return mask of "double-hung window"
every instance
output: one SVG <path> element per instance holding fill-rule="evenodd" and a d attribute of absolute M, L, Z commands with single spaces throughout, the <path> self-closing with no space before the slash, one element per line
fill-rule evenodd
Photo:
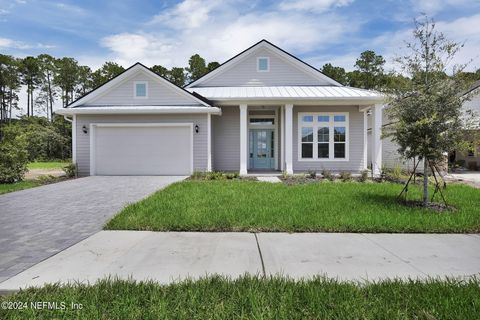
<path fill-rule="evenodd" d="M 348 113 L 299 113 L 299 160 L 347 160 L 348 156 Z"/>

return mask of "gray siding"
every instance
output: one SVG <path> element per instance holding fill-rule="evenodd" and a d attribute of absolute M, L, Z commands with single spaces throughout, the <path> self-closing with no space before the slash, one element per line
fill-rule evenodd
<path fill-rule="evenodd" d="M 217 86 L 282 86 L 286 85 L 290 86 L 295 85 L 329 85 L 326 81 L 320 80 L 295 66 L 273 51 L 263 48 L 259 48 L 252 52 L 245 58 L 231 67 L 223 71 L 214 77 L 205 81 L 199 85 L 200 87 Z M 270 61 L 270 72 L 257 72 L 257 57 L 269 57 Z"/>
<path fill-rule="evenodd" d="M 226 171 L 239 171 L 240 167 L 240 112 L 238 106 L 227 106 L 221 107 L 222 111 L 222 116 L 212 116 L 213 148 L 213 170 Z"/>
<path fill-rule="evenodd" d="M 114 105 L 118 106 L 127 105 L 173 105 L 177 106 L 184 105 L 199 105 L 201 104 L 192 97 L 179 92 L 169 84 L 165 83 L 158 79 L 156 79 L 151 75 L 144 71 L 140 71 L 109 90 L 101 96 L 88 103 L 90 105 Z M 134 99 L 134 81 L 148 81 L 148 99 Z"/>
<path fill-rule="evenodd" d="M 364 141 L 364 126 L 363 113 L 358 111 L 358 106 L 322 106 L 318 107 L 306 106 L 294 106 L 293 113 L 293 170 L 303 172 L 303 171 L 312 170 L 320 171 L 323 169 L 334 171 L 345 171 L 358 172 L 364 169 L 364 159 L 363 155 Z M 349 128 L 348 132 L 349 138 L 349 161 L 298 161 L 298 112 L 349 112 Z"/>
<path fill-rule="evenodd" d="M 199 126 L 199 133 L 193 133 L 193 163 L 194 170 L 203 171 L 207 169 L 207 114 L 183 114 L 181 115 L 77 115 L 76 128 L 77 141 L 76 152 L 78 171 L 80 176 L 88 176 L 90 173 L 90 130 L 84 135 L 82 128 L 84 125 L 89 128 L 90 123 L 192 123 Z M 212 119 L 217 118 L 212 116 Z"/>

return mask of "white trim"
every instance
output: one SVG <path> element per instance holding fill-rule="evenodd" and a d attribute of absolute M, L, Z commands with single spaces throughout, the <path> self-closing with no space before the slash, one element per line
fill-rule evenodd
<path fill-rule="evenodd" d="M 76 165 L 76 159 L 77 141 L 77 122 L 76 115 L 73 115 L 72 124 L 71 122 L 72 128 L 72 163 Z"/>
<path fill-rule="evenodd" d="M 182 114 L 186 113 L 197 114 L 202 113 L 221 114 L 221 109 L 216 107 L 207 107 L 199 106 L 195 107 L 189 106 L 134 106 L 136 107 L 128 106 L 117 106 L 113 107 L 109 106 L 102 106 L 100 107 L 87 107 L 67 108 L 59 109 L 54 112 L 57 114 L 63 115 L 86 114 Z"/>
<path fill-rule="evenodd" d="M 275 125 L 274 140 L 275 148 L 274 152 L 275 162 L 275 170 L 277 170 L 279 169 L 278 160 L 278 156 L 279 154 L 278 149 L 280 148 L 279 143 L 279 136 L 278 111 L 278 106 L 275 110 Z"/>
<path fill-rule="evenodd" d="M 149 90 L 148 81 L 133 81 L 133 98 L 136 99 L 140 99 L 140 100 L 144 99 L 148 99 L 149 95 Z M 139 84 L 144 84 L 145 86 L 145 91 L 146 95 L 144 96 L 137 96 L 137 89 L 136 85 Z"/>
<path fill-rule="evenodd" d="M 248 151 L 248 132 L 247 128 L 248 116 L 248 108 L 247 104 L 239 104 L 240 112 L 240 168 L 240 175 L 247 175 Z"/>
<path fill-rule="evenodd" d="M 204 106 L 211 107 L 208 104 L 194 96 L 190 93 L 168 81 L 155 73 L 141 64 L 137 63 L 124 72 L 113 79 L 79 99 L 70 104 L 67 108 L 72 108 L 81 105 L 85 104 L 90 101 L 91 101 L 105 93 L 137 72 L 142 71 L 149 75 L 154 79 L 162 83 L 171 88 L 178 93 L 195 101 Z"/>
<path fill-rule="evenodd" d="M 367 115 L 368 109 L 364 109 L 363 112 L 363 126 L 364 124 L 363 131 L 364 138 L 363 145 L 363 155 L 364 169 L 365 171 L 368 167 L 368 120 Z"/>
<path fill-rule="evenodd" d="M 287 174 L 293 174 L 293 104 L 286 104 L 285 107 L 285 170 Z"/>
<path fill-rule="evenodd" d="M 371 154 L 372 167 L 372 171 L 374 175 L 380 175 L 382 168 L 382 143 L 381 139 L 382 121 L 382 104 L 377 104 L 372 107 L 372 144 L 371 148 L 372 156 Z"/>
<path fill-rule="evenodd" d="M 97 127 L 188 127 L 190 130 L 190 174 L 194 173 L 193 172 L 194 152 L 194 146 L 193 133 L 194 123 L 90 123 L 90 175 L 92 176 L 96 175 L 95 160 L 95 131 Z"/>
<path fill-rule="evenodd" d="M 207 114 L 207 140 L 208 138 L 207 145 L 207 170 L 208 172 L 212 171 L 212 161 L 211 142 L 212 137 L 211 132 L 211 114 Z"/>
<path fill-rule="evenodd" d="M 257 60 L 257 72 L 269 72 L 270 70 L 270 61 L 269 57 L 261 56 L 263 57 L 257 57 L 256 62 Z M 260 59 L 266 59 L 267 61 L 267 69 L 265 70 L 260 70 L 260 66 L 259 65 L 260 63 Z"/>
<path fill-rule="evenodd" d="M 349 116 L 349 112 L 298 112 L 297 119 L 298 124 L 297 129 L 297 160 L 300 162 L 344 162 L 349 161 L 349 143 L 350 139 Z M 335 115 L 345 115 L 345 120 L 344 125 L 346 130 L 345 153 L 345 158 L 334 158 L 334 133 L 333 129 L 335 125 L 334 118 Z M 318 117 L 323 115 L 329 115 L 329 120 L 328 124 L 329 130 L 329 158 L 318 158 L 318 135 L 316 130 L 319 126 Z M 312 144 L 313 158 L 301 158 L 302 132 L 302 127 L 313 127 L 313 140 Z M 303 123 L 302 118 L 305 115 L 313 115 L 313 122 L 309 123 Z"/>
<path fill-rule="evenodd" d="M 250 55 L 251 53 L 259 48 L 264 48 L 269 50 L 273 53 L 278 54 L 284 60 L 297 67 L 316 78 L 322 81 L 325 81 L 335 86 L 343 86 L 343 85 L 323 74 L 319 71 L 301 61 L 298 60 L 286 53 L 273 46 L 264 40 L 263 40 L 258 43 L 229 61 L 223 64 L 219 67 L 211 72 L 193 82 L 186 86 L 186 88 L 191 88 L 200 84 L 208 80 L 229 69 L 242 61 Z"/>
<path fill-rule="evenodd" d="M 281 143 L 280 148 L 281 153 L 280 170 L 284 171 L 285 163 L 285 152 L 284 148 L 285 144 L 285 120 L 284 113 L 285 115 L 284 109 L 284 105 L 280 106 L 280 118 L 281 120 L 280 127 Z"/>

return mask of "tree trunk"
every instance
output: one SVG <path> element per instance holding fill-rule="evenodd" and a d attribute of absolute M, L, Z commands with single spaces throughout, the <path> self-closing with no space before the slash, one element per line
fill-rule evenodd
<path fill-rule="evenodd" d="M 426 207 L 429 201 L 428 198 L 428 160 L 425 156 L 423 159 L 424 163 L 423 182 L 423 205 Z"/>
<path fill-rule="evenodd" d="M 29 118 L 30 114 L 30 85 L 27 85 L 27 115 Z"/>

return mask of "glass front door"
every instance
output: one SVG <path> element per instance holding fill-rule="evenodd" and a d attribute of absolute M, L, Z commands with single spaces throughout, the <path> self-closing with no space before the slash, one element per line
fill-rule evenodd
<path fill-rule="evenodd" d="M 250 168 L 255 169 L 275 169 L 274 150 L 274 130 L 268 129 L 250 129 L 249 134 L 249 140 Z"/>

